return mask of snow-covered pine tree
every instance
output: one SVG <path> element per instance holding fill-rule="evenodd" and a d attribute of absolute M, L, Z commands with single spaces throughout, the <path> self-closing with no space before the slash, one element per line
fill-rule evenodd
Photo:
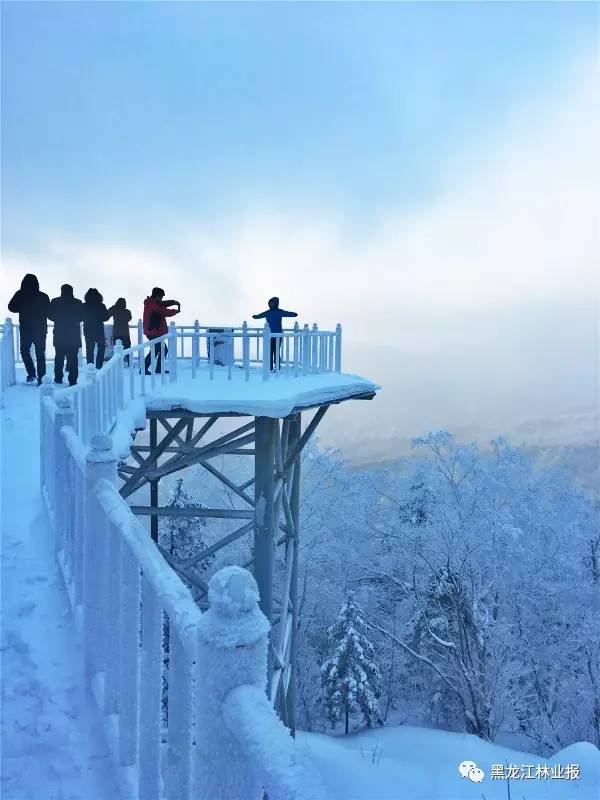
<path fill-rule="evenodd" d="M 206 546 L 203 536 L 203 530 L 206 526 L 206 520 L 202 517 L 167 517 L 159 532 L 159 543 L 172 555 L 179 561 L 186 561 L 202 551 Z M 188 507 L 206 508 L 203 504 L 195 500 L 190 493 L 184 486 L 183 478 L 177 478 L 166 504 L 167 507 L 180 508 Z M 195 569 L 204 570 L 209 566 L 211 558 L 197 564 Z"/>
<path fill-rule="evenodd" d="M 159 544 L 179 561 L 185 561 L 200 553 L 207 546 L 203 536 L 203 529 L 207 525 L 204 517 L 167 517 L 159 530 Z M 162 698 L 163 724 L 168 724 L 168 680 L 169 658 L 169 638 L 170 634 L 168 620 L 165 615 L 163 626 L 163 685 Z M 186 507 L 205 508 L 204 504 L 195 500 L 191 494 L 184 486 L 183 478 L 177 478 L 167 502 L 167 507 L 182 508 Z M 199 572 L 205 571 L 214 559 L 214 555 L 195 564 L 193 568 Z"/>
<path fill-rule="evenodd" d="M 343 715 L 345 722 L 345 734 L 349 729 L 349 715 L 354 709 L 359 709 L 369 728 L 375 722 L 382 724 L 378 706 L 381 678 L 379 668 L 375 660 L 374 647 L 367 637 L 367 626 L 362 617 L 362 613 L 352 593 L 348 593 L 347 597 L 338 614 L 338 619 L 327 631 L 329 656 L 323 664 L 321 670 L 321 681 L 324 689 L 327 711 L 332 727 Z"/>

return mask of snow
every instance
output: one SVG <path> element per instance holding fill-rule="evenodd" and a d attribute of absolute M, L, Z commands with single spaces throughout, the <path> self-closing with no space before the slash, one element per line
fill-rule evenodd
<path fill-rule="evenodd" d="M 99 503 L 126 541 L 136 575 L 138 562 L 143 563 L 145 579 L 160 591 L 160 605 L 173 615 L 174 625 L 186 646 L 200 632 L 198 660 L 206 674 L 189 715 L 195 714 L 198 750 L 207 756 L 195 761 L 205 796 L 219 797 L 225 789 L 245 787 L 244 800 L 261 797 L 255 765 L 261 764 L 261 779 L 267 783 L 269 796 L 323 800 L 471 800 L 506 800 L 508 781 L 491 779 L 491 765 L 580 765 L 580 780 L 511 780 L 510 795 L 514 800 L 597 800 L 600 796 L 600 753 L 591 743 L 577 742 L 550 759 L 515 751 L 469 735 L 404 726 L 372 729 L 340 738 L 299 732 L 295 749 L 266 700 L 264 692 L 268 624 L 256 606 L 257 586 L 249 574 L 233 566 L 215 575 L 210 587 L 211 610 L 202 616 L 175 574 L 165 568 L 164 562 L 111 484 L 105 482 L 99 489 Z M 2 573 L 3 759 L 2 796 L 7 800 L 100 800 L 118 797 L 118 788 L 96 712 L 83 686 L 79 665 L 83 659 L 69 610 L 67 597 L 54 556 L 53 538 L 39 494 L 38 389 L 20 385 L 7 389 L 2 417 Z M 124 444 L 144 414 L 144 401 L 131 403 L 121 414 L 118 425 Z M 269 382 L 252 385 L 283 402 L 286 388 L 297 379 L 272 378 Z M 183 677 L 191 668 L 188 652 L 173 639 L 173 662 Z M 185 727 L 169 743 L 169 758 L 174 761 L 185 748 L 189 730 Z M 161 683 L 157 679 L 153 696 L 158 710 Z M 472 761 L 465 778 L 459 772 L 459 764 Z M 166 403 L 165 396 L 153 396 L 145 401 Z M 132 597 L 136 620 L 139 606 L 135 590 Z M 198 380 L 198 388 L 212 388 L 209 381 Z M 95 441 L 108 451 L 108 440 Z M 159 391 L 170 392 L 174 386 L 166 384 Z M 75 447 L 78 462 L 85 452 Z M 291 391 L 286 401 L 298 402 Z M 183 692 L 179 702 L 190 705 Z M 337 377 L 310 376 L 305 380 Z M 319 775 L 311 777 L 311 765 Z"/>
<path fill-rule="evenodd" d="M 491 778 L 491 764 L 514 765 L 555 765 L 580 764 L 580 780 L 534 779 L 511 779 L 509 796 L 516 800 L 597 800 L 600 796 L 600 752 L 591 743 L 583 742 L 575 744 L 547 759 L 486 742 L 473 735 L 431 730 L 409 726 L 367 729 L 359 733 L 336 737 L 298 732 L 297 740 L 319 772 L 328 800 L 414 800 L 507 800 L 508 780 Z M 485 773 L 482 782 L 475 782 L 459 775 L 459 765 L 466 760 L 472 761 Z"/>
<path fill-rule="evenodd" d="M 232 368 L 230 381 L 228 378 L 228 368 L 215 366 L 213 379 L 210 381 L 208 367 L 199 367 L 194 379 L 191 374 L 191 370 L 187 364 L 179 362 L 176 383 L 157 383 L 153 390 L 150 386 L 150 378 L 147 383 L 146 405 L 149 409 L 160 410 L 175 408 L 185 408 L 196 413 L 213 413 L 229 411 L 256 416 L 279 418 L 287 416 L 296 408 L 303 408 L 340 401 L 358 395 L 375 392 L 380 388 L 371 382 L 356 375 L 332 372 L 320 373 L 297 377 L 271 374 L 269 381 L 262 381 L 262 370 L 250 369 L 250 379 L 246 382 L 244 370 Z"/>
<path fill-rule="evenodd" d="M 39 444 L 38 417 L 39 392 L 36 387 L 19 385 L 6 389 L 1 428 L 2 567 L 2 800 L 104 800 L 118 795 L 99 719 L 95 715 L 90 696 L 84 692 L 80 673 L 81 653 L 70 612 L 68 600 L 54 555 L 53 538 L 39 492 L 38 462 Z"/>

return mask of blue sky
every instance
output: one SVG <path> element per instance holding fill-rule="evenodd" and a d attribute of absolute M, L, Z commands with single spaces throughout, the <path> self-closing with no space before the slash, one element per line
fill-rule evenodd
<path fill-rule="evenodd" d="M 3 234 L 6 246 L 28 244 L 49 228 L 103 236 L 139 235 L 169 239 L 174 225 L 238 212 L 245 207 L 274 202 L 298 209 L 325 208 L 354 224 L 357 216 L 366 224 L 372 214 L 391 205 L 410 209 L 434 196 L 443 177 L 442 166 L 450 153 L 468 148 L 490 133 L 509 107 L 564 68 L 578 53 L 593 46 L 597 11 L 593 4 L 561 3 L 328 3 L 16 3 L 2 4 Z"/>
<path fill-rule="evenodd" d="M 276 293 L 306 321 L 328 327 L 343 322 L 346 342 L 367 346 L 367 357 L 350 356 L 347 366 L 387 385 L 379 401 L 380 414 L 397 423 L 400 402 L 404 432 L 421 434 L 429 427 L 561 413 L 597 403 L 597 243 L 592 214 L 598 198 L 598 5 L 594 3 L 293 3 L 11 2 L 2 4 L 2 257 L 0 301 L 7 301 L 24 272 L 35 271 L 51 296 L 68 279 L 80 295 L 95 283 L 109 301 L 125 294 L 136 317 L 149 287 L 159 284 L 183 300 L 182 320 L 238 325 Z M 381 342 L 392 351 L 379 359 Z"/>

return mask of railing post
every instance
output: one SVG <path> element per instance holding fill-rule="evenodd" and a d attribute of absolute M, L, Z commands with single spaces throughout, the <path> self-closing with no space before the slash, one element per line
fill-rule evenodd
<path fill-rule="evenodd" d="M 270 360 L 271 338 L 270 328 L 266 321 L 263 330 L 263 343 L 262 366 L 262 376 L 264 382 L 270 378 Z"/>
<path fill-rule="evenodd" d="M 43 401 L 47 397 L 53 397 L 54 393 L 54 386 L 50 375 L 46 374 L 40 388 L 40 488 L 43 497 L 47 478 L 47 474 L 49 470 L 48 463 L 49 450 L 48 443 L 48 436 L 49 420 L 45 402 Z"/>
<path fill-rule="evenodd" d="M 294 377 L 298 376 L 299 369 L 300 353 L 300 331 L 298 322 L 296 321 L 294 324 L 293 332 L 294 330 L 293 339 L 293 357 L 294 373 Z"/>
<path fill-rule="evenodd" d="M 311 354 L 312 372 L 319 372 L 319 338 L 318 327 L 316 323 L 313 323 L 311 335 Z"/>
<path fill-rule="evenodd" d="M 14 348 L 14 328 L 11 317 L 6 317 L 3 335 L 9 343 L 4 349 L 10 351 L 10 358 L 8 364 L 7 374 L 8 380 L 7 385 L 14 385 L 16 381 L 15 351 Z M 3 361 L 6 354 L 6 351 L 3 355 Z"/>
<path fill-rule="evenodd" d="M 176 382 L 177 378 L 177 334 L 175 322 L 171 321 L 169 325 L 168 342 L 169 351 L 168 353 L 170 380 L 171 383 Z M 162 365 L 160 369 L 164 370 L 166 366 Z"/>
<path fill-rule="evenodd" d="M 137 344 L 142 345 L 144 340 L 143 323 L 140 318 L 137 323 Z M 145 357 L 143 348 L 138 351 L 138 367 L 142 373 L 142 376 L 144 373 L 144 359 Z"/>
<path fill-rule="evenodd" d="M 248 326 L 247 321 L 244 321 L 242 327 L 242 344 L 243 366 L 245 374 L 245 380 L 248 381 L 249 379 L 250 357 L 250 351 L 248 333 Z"/>
<path fill-rule="evenodd" d="M 101 432 L 101 427 L 99 423 L 99 417 L 101 412 L 98 394 L 97 376 L 97 372 L 94 364 L 87 364 L 85 370 L 86 384 L 83 390 L 86 394 L 85 411 L 85 421 L 84 428 L 85 434 L 84 443 L 89 444 L 94 435 Z"/>
<path fill-rule="evenodd" d="M 106 433 L 93 435 L 86 459 L 83 526 L 79 534 L 83 540 L 83 627 L 84 649 L 84 676 L 88 686 L 93 674 L 104 670 L 105 639 L 109 627 L 113 623 L 108 617 L 108 574 L 106 529 L 107 519 L 100 509 L 95 492 L 96 485 L 100 479 L 108 480 L 117 485 L 117 459 L 112 449 L 112 440 Z"/>
<path fill-rule="evenodd" d="M 262 798 L 261 777 L 256 765 L 229 728 L 222 724 L 224 704 L 232 691 L 241 686 L 255 686 L 266 704 L 265 685 L 269 623 L 258 607 L 259 594 L 256 582 L 249 572 L 237 566 L 230 566 L 221 570 L 212 577 L 209 584 L 209 610 L 201 617 L 196 667 L 195 725 L 196 754 L 196 771 L 192 797 L 205 797 L 214 800 L 229 800 L 233 798 Z"/>
<path fill-rule="evenodd" d="M 55 457 L 54 461 L 56 497 L 54 516 L 55 550 L 56 554 L 63 549 L 66 532 L 70 494 L 74 488 L 69 484 L 68 473 L 68 448 L 62 433 L 63 427 L 67 426 L 74 427 L 75 415 L 70 397 L 63 395 L 57 398 L 56 403 L 54 434 L 54 449 Z"/>
<path fill-rule="evenodd" d="M 335 351 L 335 372 L 341 372 L 342 354 L 342 327 L 339 322 L 336 326 Z"/>
<path fill-rule="evenodd" d="M 194 378 L 196 369 L 199 365 L 200 359 L 200 330 L 199 321 L 196 319 L 194 322 L 194 328 L 192 342 L 192 374 Z"/>
<path fill-rule="evenodd" d="M 307 375 L 309 373 L 311 364 L 311 337 L 308 324 L 305 324 L 303 330 L 303 343 L 302 347 L 303 351 L 302 355 L 303 367 L 303 375 Z"/>
<path fill-rule="evenodd" d="M 124 348 L 121 340 L 119 339 L 115 344 L 113 357 L 117 362 L 116 366 L 112 368 L 116 369 L 116 376 L 115 387 L 117 396 L 116 399 L 116 411 L 123 409 L 125 405 L 124 388 L 124 358 L 123 354 Z"/>

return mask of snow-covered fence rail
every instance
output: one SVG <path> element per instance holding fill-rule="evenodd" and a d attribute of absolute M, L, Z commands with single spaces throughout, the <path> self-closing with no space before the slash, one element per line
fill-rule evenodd
<path fill-rule="evenodd" d="M 327 371 L 341 371 L 341 325 L 337 325 L 334 331 L 320 330 L 317 324 L 300 326 L 296 323 L 293 329 L 272 334 L 267 327 L 249 327 L 245 321 L 240 327 L 222 326 L 201 326 L 197 319 L 193 325 L 178 325 L 172 321 L 169 329 L 175 331 L 175 339 L 171 339 L 178 359 L 192 360 L 197 367 L 201 364 L 219 366 L 226 360 L 226 364 L 247 369 L 251 366 L 263 366 L 265 379 L 269 378 L 272 348 L 275 373 L 295 376 Z M 138 353 L 136 346 L 144 345 L 144 350 L 149 352 L 149 343 L 144 341 L 142 320 L 129 326 L 131 342 L 137 342 L 133 349 Z M 12 323 L 14 363 L 22 363 L 20 351 L 20 328 L 18 323 Z M 53 324 L 49 322 L 48 332 L 52 332 Z"/>
<path fill-rule="evenodd" d="M 0 325 L 0 391 L 3 392 L 6 387 L 13 385 L 16 381 L 15 356 L 14 342 L 15 340 L 14 327 L 10 318 L 7 318 L 4 323 Z"/>
<path fill-rule="evenodd" d="M 117 490 L 117 461 L 109 435 L 95 432 L 88 446 L 76 430 L 77 413 L 73 394 L 45 382 L 41 391 L 41 489 L 55 534 L 55 549 L 83 643 L 83 671 L 86 687 L 93 690 L 126 800 L 228 800 L 232 797 L 260 800 L 266 790 L 270 800 L 300 800 L 308 795 L 291 738 L 265 695 L 269 624 L 258 608 L 258 588 L 250 573 L 234 566 L 218 572 L 209 583 L 210 610 L 203 615 L 178 575 L 171 569 Z M 169 691 L 163 697 L 163 678 Z"/>

